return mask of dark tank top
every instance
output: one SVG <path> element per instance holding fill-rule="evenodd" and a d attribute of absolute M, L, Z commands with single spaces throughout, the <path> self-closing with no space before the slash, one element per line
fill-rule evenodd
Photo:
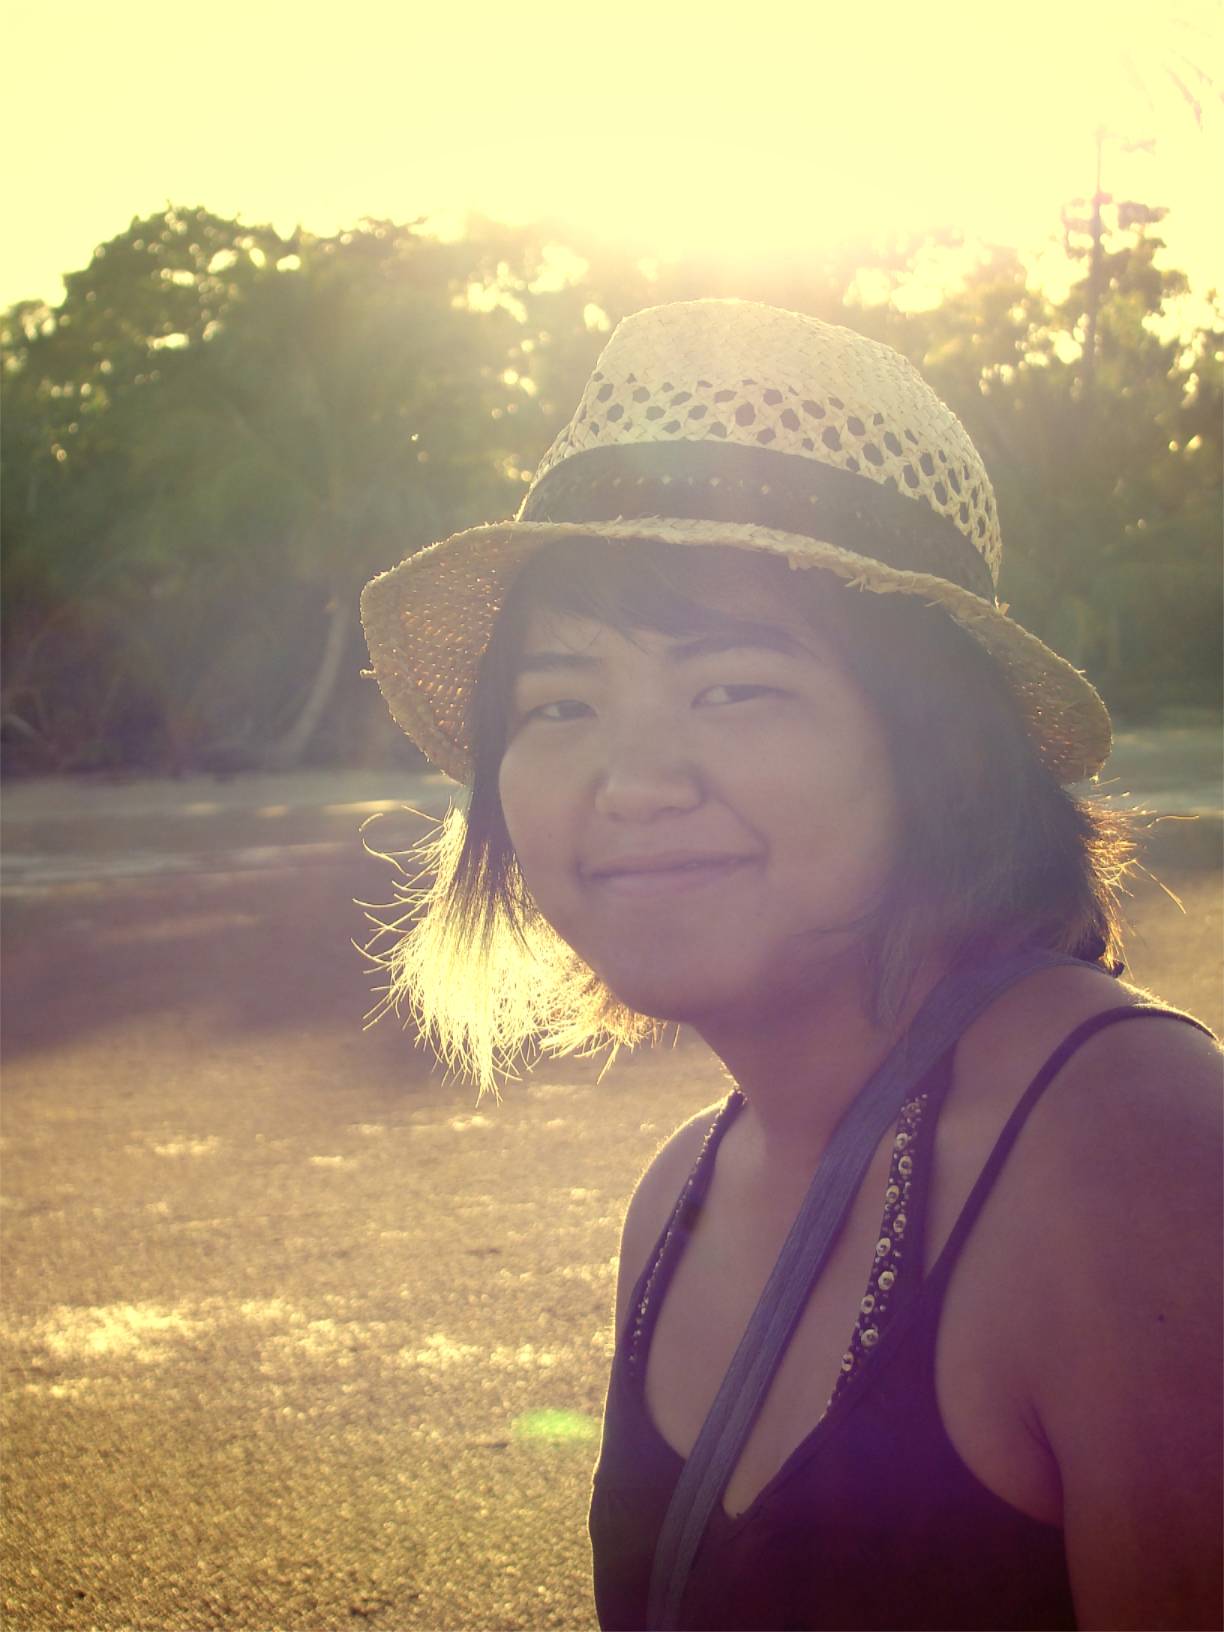
<path fill-rule="evenodd" d="M 963 1462 L 944 1429 L 934 1388 L 936 1338 L 945 1291 L 961 1250 L 1030 1111 L 1071 1054 L 1099 1029 L 1146 1014 L 1200 1022 L 1154 1005 L 1135 1005 L 1100 1013 L 1073 1031 L 1034 1078 L 1003 1129 L 934 1267 L 924 1279 L 922 1245 L 935 1121 L 950 1084 L 954 1049 L 915 1088 L 898 1121 L 876 1257 L 837 1387 L 821 1420 L 744 1512 L 733 1518 L 716 1505 L 694 1563 L 681 1608 L 680 1627 L 746 1632 L 752 1629 L 1027 1629 L 1076 1627 L 1061 1529 L 1023 1514 L 989 1490 Z M 614 1356 L 590 1514 L 596 1607 L 604 1631 L 645 1628 L 654 1548 L 684 1461 L 658 1433 L 645 1403 L 644 1384 L 649 1346 L 663 1298 L 707 1192 L 719 1143 L 745 1101 L 734 1092 L 719 1111 L 671 1218 L 637 1282 Z"/>

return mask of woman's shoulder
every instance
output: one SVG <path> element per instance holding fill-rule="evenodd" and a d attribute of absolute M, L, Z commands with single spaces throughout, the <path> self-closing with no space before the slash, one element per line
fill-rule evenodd
<path fill-rule="evenodd" d="M 1149 993 L 1086 968 L 1062 967 L 1037 972 L 1009 990 L 967 1030 L 956 1052 L 952 1089 L 939 1132 L 952 1180 L 943 1222 L 947 1229 L 1029 1088 L 1044 1084 L 1028 1105 L 998 1185 L 1006 1206 L 1008 1238 L 1047 1244 L 1069 1274 L 1078 1255 L 1083 1276 L 1100 1275 L 1102 1254 L 1113 1259 L 1115 1274 L 1137 1273 L 1145 1262 L 1160 1276 L 1168 1272 L 1161 1259 L 1185 1224 L 1185 1207 L 1208 1214 L 1219 1205 L 1222 1122 L 1221 1068 L 1224 1055 L 1211 1035 L 1171 1015 L 1147 1012 L 1156 1001 Z M 1100 1025 L 1100 1017 L 1115 1010 L 1131 1011 L 1122 1020 Z"/>
<path fill-rule="evenodd" d="M 1038 971 L 1006 991 L 966 1032 L 957 1050 L 957 1072 L 973 1096 L 1002 1081 L 1004 1099 L 1013 1097 L 1058 1062 L 1042 1102 L 1042 1120 L 1095 1122 L 1099 1115 L 1129 1105 L 1131 1115 L 1167 1115 L 1175 1098 L 1203 1106 L 1219 1096 L 1222 1052 L 1214 1037 L 1176 1015 L 1158 996 L 1089 966 L 1063 966 Z"/>
<path fill-rule="evenodd" d="M 727 1102 L 722 1100 L 704 1107 L 686 1120 L 663 1142 L 641 1175 L 629 1204 L 625 1226 L 625 1236 L 643 1247 L 642 1259 L 662 1231 L 690 1174 L 694 1168 L 710 1130 Z"/>
<path fill-rule="evenodd" d="M 1064 967 L 1040 972 L 1011 989 L 967 1032 L 958 1051 L 956 1073 L 963 1115 L 971 1117 L 976 1106 L 989 1107 L 984 1124 L 998 1132 L 1032 1083 L 1049 1078 L 1028 1116 L 1009 1164 L 1015 1170 L 1008 1198 L 1020 1207 L 1034 1238 L 1085 1244 L 1088 1260 L 1102 1253 L 1123 1259 L 1159 1260 L 1190 1211 L 1218 1206 L 1222 1128 L 1221 1070 L 1224 1054 L 1213 1037 L 1174 1015 L 1150 1012 L 1160 999 L 1092 969 Z M 1100 1025 L 1100 1016 L 1118 1010 L 1135 1011 L 1118 1021 Z"/>
<path fill-rule="evenodd" d="M 641 1175 L 628 1206 L 622 1233 L 617 1294 L 617 1324 L 619 1328 L 628 1297 L 671 1214 L 716 1119 L 726 1102 L 721 1100 L 701 1109 L 679 1126 L 662 1144 Z"/>

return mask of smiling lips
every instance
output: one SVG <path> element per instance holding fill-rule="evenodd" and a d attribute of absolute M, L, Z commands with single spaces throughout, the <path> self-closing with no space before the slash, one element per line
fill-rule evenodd
<path fill-rule="evenodd" d="M 583 867 L 581 871 L 585 880 L 615 894 L 644 895 L 678 893 L 724 879 L 735 870 L 756 859 L 742 854 L 680 852 L 676 851 L 618 858 Z"/>

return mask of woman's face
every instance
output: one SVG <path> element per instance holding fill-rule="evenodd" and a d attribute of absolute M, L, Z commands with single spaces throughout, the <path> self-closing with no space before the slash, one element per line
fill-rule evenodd
<path fill-rule="evenodd" d="M 808 997 L 857 947 L 856 919 L 878 899 L 896 853 L 896 799 L 883 729 L 829 647 L 793 609 L 781 587 L 752 578 L 707 596 L 717 634 L 626 633 L 583 616 L 539 611 L 530 614 L 515 675 L 508 738 L 498 781 L 504 817 L 523 877 L 541 913 L 622 1002 L 645 1015 L 675 1020 L 761 1021 Z"/>

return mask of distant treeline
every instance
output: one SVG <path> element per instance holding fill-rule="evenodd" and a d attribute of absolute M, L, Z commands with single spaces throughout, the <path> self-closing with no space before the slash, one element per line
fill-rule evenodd
<path fill-rule="evenodd" d="M 1060 305 L 1033 289 L 1014 250 L 985 250 L 961 287 L 934 310 L 904 313 L 893 300 L 931 245 L 846 246 L 801 266 L 721 262 L 660 266 L 548 232 L 473 221 L 459 241 L 442 242 L 415 226 L 370 220 L 332 239 L 276 232 L 173 207 L 102 245 L 56 309 L 26 301 L 5 314 L 3 741 L 9 771 L 236 768 L 313 762 L 386 763 L 407 753 L 367 678 L 356 610 L 359 586 L 376 571 L 457 528 L 512 513 L 534 466 L 571 409 L 611 324 L 641 306 L 704 294 L 753 297 L 854 326 L 905 351 L 964 420 L 994 476 L 1007 551 L 1001 593 L 1018 618 L 1087 670 L 1124 718 L 1172 704 L 1219 705 L 1221 629 L 1221 393 L 1224 317 L 1187 339 L 1162 342 L 1153 327 L 1187 280 L 1157 265 L 1161 210 L 1121 204 L 1094 243 L 1084 222 L 1064 221 L 1064 240 L 1077 282 Z"/>

